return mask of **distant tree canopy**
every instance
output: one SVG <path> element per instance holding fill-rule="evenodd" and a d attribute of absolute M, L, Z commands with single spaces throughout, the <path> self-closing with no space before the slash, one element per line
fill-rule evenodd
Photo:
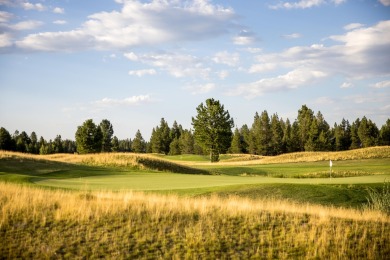
<path fill-rule="evenodd" d="M 77 147 L 77 151 L 81 154 L 92 153 L 96 153 L 101 151 L 102 149 L 103 135 L 101 128 L 94 123 L 92 119 L 88 119 L 80 126 L 78 126 L 75 136 Z"/>
<path fill-rule="evenodd" d="M 227 151 L 231 144 L 232 138 L 232 129 L 234 126 L 234 121 L 230 116 L 228 111 L 225 111 L 224 106 L 217 100 L 211 99 L 207 99 L 204 106 L 202 102 L 197 108 L 197 116 L 192 118 L 192 124 L 194 128 L 194 136 L 200 145 L 210 153 L 210 158 L 211 162 L 215 162 L 219 161 L 219 154 Z"/>
<path fill-rule="evenodd" d="M 77 152 L 82 153 L 115 152 L 160 153 L 172 155 L 187 154 L 193 154 L 210 155 L 212 161 L 217 161 L 220 153 L 246 153 L 262 155 L 273 155 L 301 151 L 339 151 L 379 145 L 390 145 L 390 119 L 379 129 L 373 121 L 364 116 L 360 119 L 358 118 L 351 123 L 343 118 L 339 124 L 335 123 L 331 128 L 320 111 L 316 113 L 304 104 L 299 110 L 297 117 L 294 121 L 284 120 L 275 113 L 270 115 L 266 109 L 260 113 L 255 113 L 252 124 L 235 128 L 233 133 L 233 120 L 220 102 L 213 99 L 207 99 L 205 104 L 201 103 L 197 108 L 197 115 L 192 120 L 193 129 L 185 129 L 174 120 L 171 128 L 165 119 L 161 118 L 159 125 L 153 128 L 149 142 L 145 141 L 140 131 L 137 131 L 133 140 L 129 138 L 120 140 L 114 135 L 114 127 L 106 118 L 97 125 L 90 118 L 76 129 L 75 140 L 63 140 L 59 134 L 52 140 L 46 140 L 42 137 L 38 138 L 37 134 L 33 132 L 29 135 L 24 131 L 20 132 L 16 130 L 12 135 L 5 127 L 0 127 L 0 150 L 5 150 L 36 154 L 71 153 Z"/>

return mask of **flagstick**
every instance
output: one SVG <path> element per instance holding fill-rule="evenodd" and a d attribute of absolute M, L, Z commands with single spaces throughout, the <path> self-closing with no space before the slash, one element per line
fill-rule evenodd
<path fill-rule="evenodd" d="M 332 162 L 331 159 L 329 164 L 330 166 L 330 180 L 331 178 L 332 166 Z"/>

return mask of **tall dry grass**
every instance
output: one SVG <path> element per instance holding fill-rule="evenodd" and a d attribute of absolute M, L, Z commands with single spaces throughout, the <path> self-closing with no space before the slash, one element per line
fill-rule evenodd
<path fill-rule="evenodd" d="M 255 201 L 233 197 L 225 199 L 217 197 L 205 198 L 181 198 L 170 195 L 157 195 L 132 192 L 112 192 L 108 191 L 94 192 L 74 192 L 55 190 L 47 190 L 11 184 L 0 183 L 0 258 L 151 258 L 155 259 L 164 258 L 183 259 L 206 258 L 308 258 L 335 259 L 344 258 L 385 259 L 390 253 L 390 218 L 379 211 L 368 210 L 364 211 L 317 206 L 306 204 L 294 204 L 287 201 L 269 200 Z"/>

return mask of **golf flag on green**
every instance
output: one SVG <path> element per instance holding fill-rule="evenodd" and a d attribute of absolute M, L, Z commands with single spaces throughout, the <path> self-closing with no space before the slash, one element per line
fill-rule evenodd
<path fill-rule="evenodd" d="M 332 167 L 332 160 L 330 160 L 330 164 L 329 162 L 330 167 Z"/>

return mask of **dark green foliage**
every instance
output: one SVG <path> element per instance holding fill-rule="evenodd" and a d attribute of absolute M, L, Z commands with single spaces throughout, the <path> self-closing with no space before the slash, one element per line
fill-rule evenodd
<path fill-rule="evenodd" d="M 0 150 L 13 150 L 14 148 L 14 143 L 9 132 L 3 127 L 1 127 L 0 130 Z"/>
<path fill-rule="evenodd" d="M 136 133 L 134 140 L 133 138 L 132 147 L 132 151 L 136 153 L 145 153 L 146 151 L 146 145 L 145 140 L 144 140 L 140 131 L 139 129 Z"/>
<path fill-rule="evenodd" d="M 224 110 L 224 106 L 220 104 L 218 100 L 211 99 L 207 99 L 204 106 L 202 102 L 197 108 L 197 116 L 192 118 L 192 124 L 194 128 L 194 136 L 198 143 L 207 150 L 210 154 L 210 158 L 211 162 L 217 162 L 219 159 L 219 153 L 225 153 L 229 147 L 231 143 L 232 137 L 232 129 L 234 125 L 233 119 L 230 117 L 229 112 Z"/>
<path fill-rule="evenodd" d="M 240 131 L 236 128 L 234 132 L 230 148 L 230 153 L 236 154 L 243 153 L 243 145 L 242 147 L 243 138 L 240 133 Z"/>
<path fill-rule="evenodd" d="M 183 154 L 193 154 L 194 152 L 194 138 L 192 132 L 189 130 L 183 130 L 182 134 L 181 134 L 179 139 L 180 153 Z"/>
<path fill-rule="evenodd" d="M 381 127 L 380 134 L 380 144 L 383 145 L 390 145 L 390 119 L 387 119 L 386 124 Z"/>
<path fill-rule="evenodd" d="M 96 153 L 101 151 L 103 134 L 102 135 L 101 129 L 100 127 L 95 125 L 92 119 L 89 119 L 84 122 L 82 126 L 79 126 L 77 130 L 75 135 L 77 146 L 77 151 L 82 154 L 89 153 Z"/>
<path fill-rule="evenodd" d="M 369 120 L 364 116 L 360 122 L 358 129 L 358 135 L 362 145 L 362 147 L 368 147 L 376 145 L 379 135 L 379 131 L 376 125 L 369 118 Z"/>
<path fill-rule="evenodd" d="M 101 130 L 102 134 L 102 143 L 101 152 L 111 152 L 112 150 L 112 137 L 114 133 L 113 127 L 109 120 L 105 119 L 103 119 L 99 126 Z"/>

